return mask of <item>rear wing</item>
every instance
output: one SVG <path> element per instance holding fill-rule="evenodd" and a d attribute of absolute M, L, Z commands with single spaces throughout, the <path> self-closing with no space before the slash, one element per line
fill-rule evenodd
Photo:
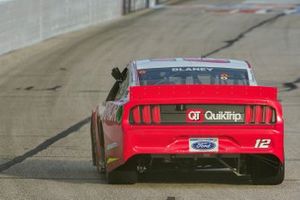
<path fill-rule="evenodd" d="M 266 100 L 277 101 L 277 88 L 272 87 L 258 86 L 251 86 L 229 85 L 162 85 L 158 86 L 134 86 L 130 87 L 130 101 L 151 100 L 160 100 L 164 101 L 177 100 L 192 100 L 215 99 L 230 99 L 234 100 L 241 99 Z"/>

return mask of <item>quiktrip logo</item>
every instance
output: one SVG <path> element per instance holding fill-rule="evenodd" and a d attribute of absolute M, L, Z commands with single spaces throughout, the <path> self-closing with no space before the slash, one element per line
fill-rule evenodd
<path fill-rule="evenodd" d="M 211 111 L 206 111 L 205 114 L 205 119 L 208 120 L 213 121 L 211 120 L 226 121 L 232 121 L 237 122 L 241 120 L 242 120 L 242 115 L 240 113 L 236 113 L 231 111 L 219 111 L 218 113 L 214 113 Z"/>
<path fill-rule="evenodd" d="M 209 110 L 205 111 L 202 109 L 188 109 L 186 112 L 186 122 L 196 123 L 207 122 L 241 122 L 244 120 L 242 114 L 234 111 L 213 111 Z"/>
<path fill-rule="evenodd" d="M 189 122 L 199 122 L 203 121 L 203 110 L 201 109 L 188 109 L 186 113 L 186 121 Z"/>

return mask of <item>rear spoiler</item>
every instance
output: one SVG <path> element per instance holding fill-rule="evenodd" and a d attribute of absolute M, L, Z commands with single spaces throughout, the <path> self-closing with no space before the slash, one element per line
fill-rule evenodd
<path fill-rule="evenodd" d="M 257 100 L 266 100 L 277 101 L 277 88 L 272 87 L 258 86 L 251 86 L 229 85 L 162 85 L 158 86 L 130 86 L 130 101 L 161 100 L 165 101 L 176 100 L 192 100 L 203 99 L 215 99 L 224 100 L 228 99 L 235 100 L 244 100 L 248 99 Z"/>

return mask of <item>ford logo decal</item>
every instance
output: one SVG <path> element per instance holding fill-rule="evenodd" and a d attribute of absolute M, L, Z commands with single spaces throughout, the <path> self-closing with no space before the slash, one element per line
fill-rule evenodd
<path fill-rule="evenodd" d="M 192 148 L 198 150 L 210 150 L 215 148 L 216 146 L 216 144 L 214 142 L 210 141 L 199 141 L 197 142 L 196 142 L 192 144 Z"/>

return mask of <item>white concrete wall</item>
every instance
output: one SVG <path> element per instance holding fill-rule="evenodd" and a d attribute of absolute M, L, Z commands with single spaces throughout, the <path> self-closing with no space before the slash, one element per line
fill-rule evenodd
<path fill-rule="evenodd" d="M 7 52 L 33 44 L 54 36 L 71 31 L 86 27 L 93 24 L 97 24 L 105 21 L 120 17 L 123 12 L 123 0 L 0 0 L 0 55 Z M 147 8 L 147 0 L 126 0 L 130 2 L 131 8 L 131 12 Z M 154 0 L 150 0 L 149 3 L 153 4 Z M 160 0 L 164 2 L 168 0 Z"/>
<path fill-rule="evenodd" d="M 131 6 L 132 6 L 131 10 L 134 11 L 135 11 L 146 8 L 147 4 L 147 0 L 132 0 Z"/>
<path fill-rule="evenodd" d="M 122 13 L 122 0 L 4 0 L 6 1 L 0 0 L 0 54 L 19 48 L 41 41 L 59 34 L 78 29 L 94 24 L 100 23 L 109 20 L 120 17 Z"/>

